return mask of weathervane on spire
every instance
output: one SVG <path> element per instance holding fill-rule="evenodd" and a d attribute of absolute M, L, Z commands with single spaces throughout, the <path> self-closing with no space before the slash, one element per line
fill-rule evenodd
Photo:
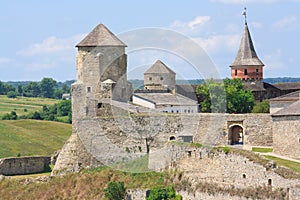
<path fill-rule="evenodd" d="M 244 11 L 242 15 L 244 15 L 245 19 L 245 24 L 247 24 L 247 17 L 246 8 L 245 6 Z"/>

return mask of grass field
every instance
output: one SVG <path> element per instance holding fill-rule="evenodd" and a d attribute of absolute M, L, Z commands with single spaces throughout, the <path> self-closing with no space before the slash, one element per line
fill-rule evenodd
<path fill-rule="evenodd" d="M 255 152 L 264 153 L 268 153 L 273 152 L 273 148 L 264 148 L 256 147 L 252 147 L 252 151 Z"/>
<path fill-rule="evenodd" d="M 276 161 L 277 165 L 280 166 L 288 167 L 289 168 L 296 172 L 300 173 L 300 163 L 287 160 L 279 158 L 272 156 L 265 156 L 266 158 L 271 160 Z"/>
<path fill-rule="evenodd" d="M 0 158 L 7 157 L 14 157 L 21 153 L 21 156 L 42 155 L 51 155 L 56 151 L 61 149 L 66 140 L 68 139 L 71 134 L 71 124 L 67 124 L 63 123 L 47 121 L 31 120 L 0 120 Z"/>
<path fill-rule="evenodd" d="M 43 105 L 52 105 L 56 103 L 58 103 L 59 100 L 54 99 L 40 98 L 17 97 L 18 98 L 8 98 L 4 95 L 0 95 L 0 118 L 3 114 L 7 113 L 11 113 L 9 112 L 14 111 L 16 112 L 18 116 L 27 114 L 30 112 L 41 110 Z"/>

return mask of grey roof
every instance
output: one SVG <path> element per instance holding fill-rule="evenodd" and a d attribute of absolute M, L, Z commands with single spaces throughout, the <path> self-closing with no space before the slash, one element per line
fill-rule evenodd
<path fill-rule="evenodd" d="M 157 74 L 155 73 L 159 74 L 163 73 L 162 74 L 166 73 L 171 74 L 177 74 L 173 71 L 162 62 L 163 61 L 158 60 L 143 74 L 154 74 L 152 73 Z"/>
<path fill-rule="evenodd" d="M 285 95 L 280 96 L 275 98 L 270 99 L 270 101 L 295 101 L 300 100 L 299 96 L 300 92 L 300 91 L 296 91 L 296 92 L 289 93 Z"/>
<path fill-rule="evenodd" d="M 78 47 L 86 47 L 105 46 L 117 46 L 126 47 L 126 45 L 110 31 L 107 27 L 102 24 L 100 24 L 94 28 L 80 43 L 75 46 Z"/>
<path fill-rule="evenodd" d="M 300 82 L 290 82 L 288 83 L 281 83 L 273 84 L 273 85 L 281 90 L 300 90 Z"/>
<path fill-rule="evenodd" d="M 247 23 L 245 23 L 245 25 L 243 35 L 241 41 L 239 50 L 236 56 L 234 62 L 229 66 L 232 67 L 237 67 L 250 66 L 248 65 L 255 66 L 264 66 L 264 64 L 262 62 L 258 57 L 255 50 L 248 27 Z"/>
<path fill-rule="evenodd" d="M 176 92 L 179 94 L 194 100 L 197 101 L 198 101 L 198 99 L 196 93 L 196 89 L 197 85 L 176 85 Z"/>
<path fill-rule="evenodd" d="M 282 109 L 277 112 L 273 114 L 271 115 L 275 117 L 288 116 L 300 116 L 300 100 L 298 100 L 287 107 Z"/>
<path fill-rule="evenodd" d="M 172 95 L 174 94 L 168 93 L 135 93 L 134 96 L 139 97 L 143 99 L 156 104 L 157 105 L 179 105 L 177 106 L 184 105 L 195 105 L 199 104 L 195 101 L 191 99 L 178 94 Z"/>
<path fill-rule="evenodd" d="M 265 89 L 263 84 L 257 84 L 254 82 L 244 82 L 244 89 L 248 89 L 252 91 L 266 91 L 266 89 Z"/>

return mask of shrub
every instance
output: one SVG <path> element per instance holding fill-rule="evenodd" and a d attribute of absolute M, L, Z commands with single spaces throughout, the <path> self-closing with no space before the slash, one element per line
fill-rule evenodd
<path fill-rule="evenodd" d="M 125 197 L 125 191 L 124 182 L 117 182 L 113 181 L 115 182 L 110 182 L 108 185 L 108 187 L 104 189 L 105 195 L 105 197 L 109 199 L 110 200 L 123 200 Z"/>
<path fill-rule="evenodd" d="M 16 98 L 17 97 L 17 93 L 14 91 L 11 91 L 7 92 L 7 97 L 10 98 Z"/>
<path fill-rule="evenodd" d="M 146 200 L 163 200 L 161 199 L 168 200 L 182 200 L 182 196 L 180 195 L 176 195 L 176 194 L 175 190 L 173 186 L 171 186 L 166 188 L 164 187 L 159 187 L 155 188 L 150 191 L 149 197 L 146 198 Z"/>

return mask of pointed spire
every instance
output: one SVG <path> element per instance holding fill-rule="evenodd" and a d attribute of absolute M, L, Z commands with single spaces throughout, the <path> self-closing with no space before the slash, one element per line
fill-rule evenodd
<path fill-rule="evenodd" d="M 80 43 L 75 46 L 78 47 L 86 47 L 105 46 L 115 46 L 126 47 L 126 44 L 125 44 L 110 31 L 107 27 L 102 24 L 100 24 L 94 28 Z"/>
<path fill-rule="evenodd" d="M 246 8 L 245 6 L 243 14 L 245 18 L 245 25 L 247 25 L 247 15 Z"/>
<path fill-rule="evenodd" d="M 250 66 L 264 66 L 264 65 L 257 55 L 251 38 L 250 32 L 248 28 L 246 16 L 246 7 L 245 10 L 243 14 L 245 17 L 245 23 L 244 30 L 241 41 L 238 53 L 237 54 L 234 61 L 230 66 L 231 67 Z"/>

